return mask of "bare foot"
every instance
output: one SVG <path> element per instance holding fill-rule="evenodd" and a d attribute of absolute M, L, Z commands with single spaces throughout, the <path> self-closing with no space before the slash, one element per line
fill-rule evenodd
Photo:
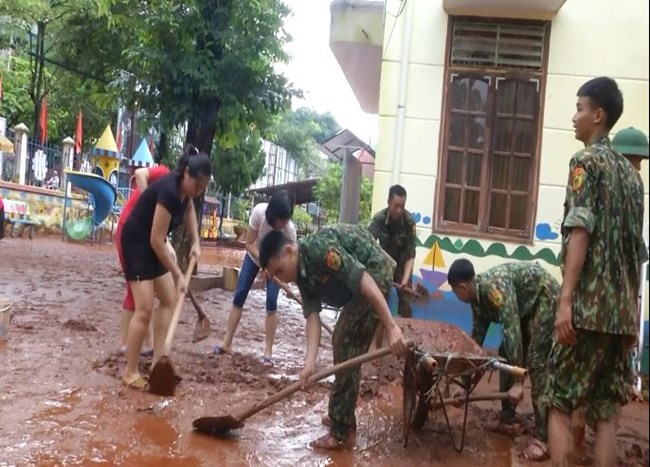
<path fill-rule="evenodd" d="M 326 450 L 347 450 L 353 448 L 354 444 L 354 438 L 351 432 L 346 435 L 344 439 L 340 441 L 334 437 L 330 432 L 317 439 L 311 442 L 310 445 L 313 449 Z"/>
<path fill-rule="evenodd" d="M 524 460 L 531 461 L 540 462 L 546 460 L 550 458 L 547 445 L 541 441 L 533 437 L 528 445 L 523 451 L 519 452 L 519 457 Z"/>

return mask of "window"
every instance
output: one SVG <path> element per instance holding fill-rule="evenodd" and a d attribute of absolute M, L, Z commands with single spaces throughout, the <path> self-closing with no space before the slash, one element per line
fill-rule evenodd
<path fill-rule="evenodd" d="M 520 23 L 490 23 L 465 20 L 452 20 L 441 142 L 441 157 L 436 224 L 437 230 L 453 233 L 524 240 L 531 240 L 535 213 L 540 127 L 541 91 L 543 83 L 547 28 L 544 24 Z"/>

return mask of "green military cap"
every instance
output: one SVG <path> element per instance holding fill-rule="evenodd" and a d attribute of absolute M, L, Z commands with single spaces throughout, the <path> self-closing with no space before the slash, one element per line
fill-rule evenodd
<path fill-rule="evenodd" d="M 648 139 L 644 133 L 637 129 L 631 127 L 617 132 L 612 141 L 612 144 L 615 150 L 624 155 L 629 155 L 647 158 L 649 157 L 649 144 Z"/>

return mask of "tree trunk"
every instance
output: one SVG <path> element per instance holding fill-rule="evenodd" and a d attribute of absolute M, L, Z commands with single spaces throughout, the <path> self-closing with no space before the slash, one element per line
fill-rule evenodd
<path fill-rule="evenodd" d="M 216 98 L 209 101 L 203 102 L 201 106 L 197 109 L 196 118 L 189 122 L 185 143 L 194 145 L 200 151 L 210 155 L 212 149 L 217 126 L 217 120 L 220 103 Z M 191 247 L 191 235 L 189 235 L 183 225 L 174 234 L 172 243 L 176 251 L 178 264 L 181 270 L 185 271 L 189 261 L 189 251 Z M 202 218 L 204 194 L 194 199 L 195 208 L 199 229 L 202 224 Z M 201 232 L 199 231 L 199 238 L 201 238 Z"/>

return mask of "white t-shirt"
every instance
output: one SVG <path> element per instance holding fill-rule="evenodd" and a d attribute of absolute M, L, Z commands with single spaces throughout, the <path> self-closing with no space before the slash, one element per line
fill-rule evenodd
<path fill-rule="evenodd" d="M 249 227 L 257 231 L 256 246 L 258 251 L 262 240 L 268 233 L 275 229 L 266 221 L 265 213 L 268 205 L 268 203 L 259 203 L 253 209 L 249 221 Z M 297 241 L 297 236 L 295 227 L 291 219 L 282 230 L 283 234 L 292 241 Z M 259 265 L 255 259 L 252 260 L 259 266 Z"/>

